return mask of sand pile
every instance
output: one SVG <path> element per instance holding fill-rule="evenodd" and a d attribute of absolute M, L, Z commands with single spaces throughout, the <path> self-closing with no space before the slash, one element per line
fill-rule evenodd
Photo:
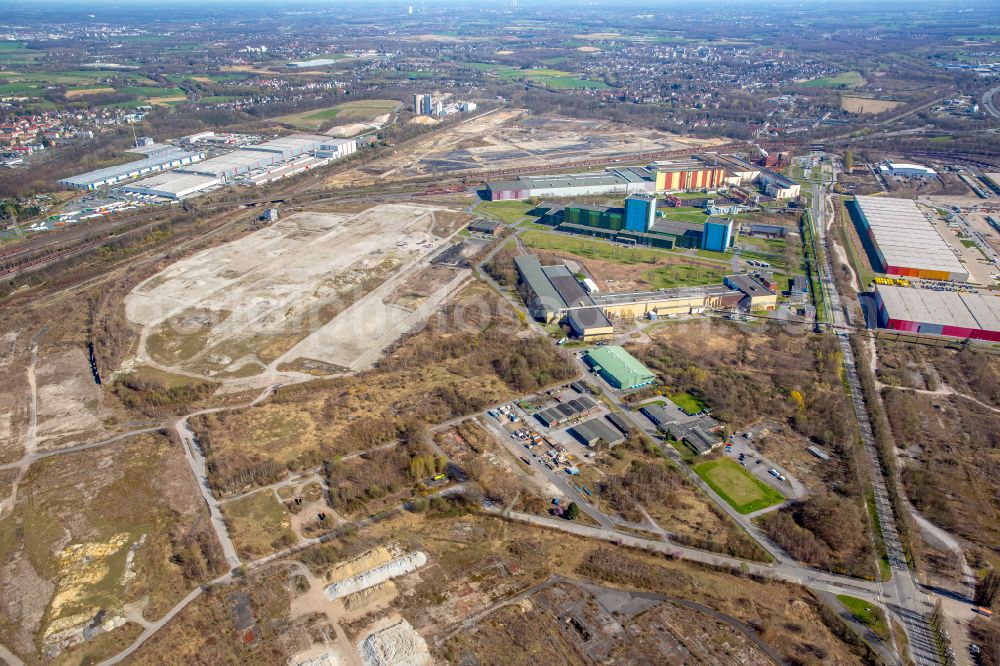
<path fill-rule="evenodd" d="M 423 638 L 406 620 L 403 619 L 385 628 L 374 632 L 357 645 L 365 666 L 422 666 L 430 663 L 430 654 L 426 643 Z"/>
<path fill-rule="evenodd" d="M 419 550 L 394 559 L 384 564 L 341 580 L 330 585 L 326 589 L 326 594 L 330 599 L 334 599 L 361 591 L 402 575 L 409 573 L 426 564 L 427 559 L 425 554 Z"/>

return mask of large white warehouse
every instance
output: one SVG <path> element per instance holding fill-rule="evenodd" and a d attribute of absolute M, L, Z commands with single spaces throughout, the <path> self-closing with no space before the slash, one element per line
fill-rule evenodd
<path fill-rule="evenodd" d="M 58 181 L 62 185 L 76 189 L 93 190 L 114 185 L 137 178 L 144 175 L 195 163 L 205 158 L 205 153 L 185 151 L 170 145 L 153 144 L 134 151 L 146 154 L 145 158 L 127 163 L 95 170 Z"/>

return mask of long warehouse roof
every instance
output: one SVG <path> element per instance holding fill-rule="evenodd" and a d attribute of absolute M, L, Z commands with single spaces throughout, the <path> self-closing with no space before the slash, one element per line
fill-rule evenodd
<path fill-rule="evenodd" d="M 621 380 L 624 386 L 633 386 L 645 381 L 655 374 L 620 346 L 604 346 L 589 350 L 585 353 L 592 363 L 600 366 L 605 370 Z"/>
<path fill-rule="evenodd" d="M 177 160 L 188 159 L 197 159 L 200 154 L 174 148 L 172 149 L 158 149 L 149 157 L 119 165 L 112 166 L 65 178 L 58 182 L 80 186 L 84 186 L 91 183 L 101 182 L 117 177 L 164 165 Z"/>
<path fill-rule="evenodd" d="M 967 274 L 967 270 L 955 255 L 953 250 L 929 222 L 922 212 L 912 200 L 869 196 L 857 196 L 856 203 L 871 230 L 880 251 L 888 265 L 946 272 Z"/>
<path fill-rule="evenodd" d="M 565 303 L 544 272 L 538 259 L 532 255 L 521 255 L 514 258 L 515 263 L 524 280 L 534 292 L 541 303 L 552 309 L 559 310 L 565 307 Z"/>
<path fill-rule="evenodd" d="M 541 176 L 519 176 L 513 181 L 498 181 L 488 182 L 486 186 L 493 190 L 534 189 L 549 189 L 581 187 L 626 185 L 627 179 L 621 176 L 606 172 L 600 173 L 585 173 Z"/>
<path fill-rule="evenodd" d="M 1000 331 L 1000 296 L 975 292 L 961 292 L 899 287 L 879 284 L 876 289 L 891 319 L 993 331 Z"/>
<path fill-rule="evenodd" d="M 176 196 L 183 196 L 209 187 L 219 183 L 219 179 L 215 177 L 189 173 L 172 171 L 154 175 L 127 185 L 123 189 L 127 191 L 154 190 Z"/>

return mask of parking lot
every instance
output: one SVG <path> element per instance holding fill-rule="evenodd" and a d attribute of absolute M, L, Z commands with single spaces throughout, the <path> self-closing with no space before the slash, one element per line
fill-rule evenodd
<path fill-rule="evenodd" d="M 806 495 L 806 488 L 785 469 L 764 456 L 754 448 L 754 439 L 767 433 L 759 427 L 754 427 L 738 432 L 726 442 L 732 446 L 725 449 L 726 455 L 738 462 L 759 479 L 790 499 L 800 499 Z"/>
<path fill-rule="evenodd" d="M 521 406 L 525 401 L 506 404 L 489 412 L 484 419 L 489 430 L 501 440 L 510 453 L 532 468 L 541 472 L 559 492 L 554 497 L 559 497 L 561 502 L 576 502 L 585 513 L 605 527 L 614 527 L 609 519 L 590 504 L 596 490 L 579 481 L 577 476 L 580 464 L 587 464 L 591 451 L 577 441 L 567 431 L 575 423 L 607 413 L 602 404 L 600 411 L 551 427 L 545 426 L 533 415 L 542 410 L 533 408 L 528 411 Z M 537 408 L 541 395 L 532 402 Z M 555 399 L 549 398 L 541 404 L 547 404 Z M 576 395 L 571 389 L 565 389 Z"/>

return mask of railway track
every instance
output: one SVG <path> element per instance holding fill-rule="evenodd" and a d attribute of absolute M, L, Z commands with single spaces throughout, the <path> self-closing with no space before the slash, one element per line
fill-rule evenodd
<path fill-rule="evenodd" d="M 416 197 L 460 192 L 493 178 L 586 168 L 685 156 L 698 151 L 691 148 L 624 154 L 615 156 L 558 163 L 469 172 L 443 178 L 431 175 L 390 185 L 377 185 L 332 191 L 319 189 L 309 191 L 312 181 L 303 181 L 281 195 L 259 196 L 236 200 L 196 205 L 202 212 L 230 208 L 250 208 L 268 204 L 283 204 L 291 206 L 313 205 L 351 199 L 361 196 L 403 196 Z M 101 226 L 91 225 L 69 227 L 63 231 L 48 232 L 0 252 L 0 278 L 9 278 L 41 268 L 54 262 L 95 248 L 112 239 L 150 229 L 162 221 L 150 222 L 125 231 L 119 231 L 130 223 L 130 219 L 117 222 L 104 222 Z M 714 153 L 747 149 L 746 143 L 730 143 L 710 148 Z M 770 142 L 761 145 L 771 148 L 790 144 Z"/>

